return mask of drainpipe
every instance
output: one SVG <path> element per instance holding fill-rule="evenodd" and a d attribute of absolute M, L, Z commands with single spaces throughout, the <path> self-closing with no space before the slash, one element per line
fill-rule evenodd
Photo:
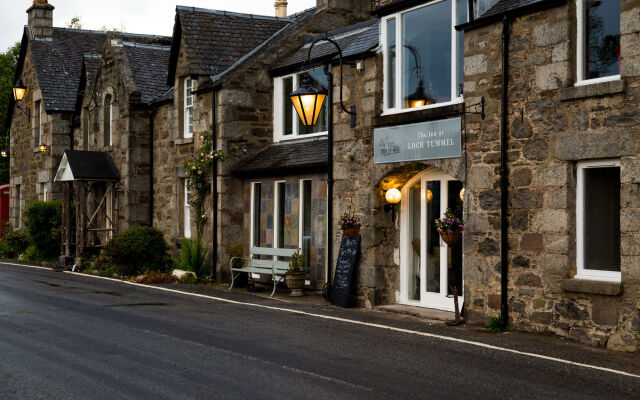
<path fill-rule="evenodd" d="M 502 98 L 501 111 L 500 150 L 501 154 L 500 173 L 501 215 L 501 252 L 500 256 L 501 264 L 501 323 L 503 328 L 508 327 L 509 316 L 508 297 L 508 222 L 507 214 L 508 210 L 508 173 L 507 164 L 508 160 L 507 147 L 508 99 L 508 57 L 509 35 L 509 21 L 506 15 L 503 18 L 502 43 Z"/>
<path fill-rule="evenodd" d="M 157 106 L 153 106 L 149 124 L 149 161 L 150 165 L 149 180 L 149 226 L 153 228 L 154 201 L 154 123 L 158 110 Z"/>
<path fill-rule="evenodd" d="M 218 255 L 218 232 L 217 228 L 218 222 L 218 160 L 215 160 L 213 164 L 213 185 L 212 189 L 213 205 L 212 236 L 212 260 L 213 260 L 211 272 L 211 280 L 216 275 Z M 212 92 L 212 146 L 215 151 L 217 148 L 217 123 L 216 100 L 217 91 L 214 89 Z"/>
<path fill-rule="evenodd" d="M 327 63 L 323 68 L 328 80 L 328 117 L 329 122 L 327 136 L 328 156 L 327 160 L 328 164 L 327 173 L 327 288 L 332 282 L 332 269 L 333 247 L 333 182 L 333 136 L 334 132 L 333 113 L 333 78 L 332 74 L 329 70 L 329 66 Z"/>

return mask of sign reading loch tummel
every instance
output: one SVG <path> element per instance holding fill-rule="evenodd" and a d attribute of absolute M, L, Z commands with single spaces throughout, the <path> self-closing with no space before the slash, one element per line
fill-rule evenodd
<path fill-rule="evenodd" d="M 449 119 L 374 129 L 374 163 L 384 163 L 451 158 L 461 157 L 461 118 Z"/>

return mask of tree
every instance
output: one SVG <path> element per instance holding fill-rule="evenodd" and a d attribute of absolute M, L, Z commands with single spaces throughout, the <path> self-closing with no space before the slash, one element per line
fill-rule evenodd
<path fill-rule="evenodd" d="M 10 98 L 12 91 L 17 63 L 20 52 L 20 43 L 18 42 L 9 48 L 4 53 L 0 53 L 0 147 L 8 147 L 9 141 L 9 131 L 6 127 L 9 108 Z M 0 158 L 0 184 L 5 184 L 9 183 L 9 162 L 8 158 Z"/>
<path fill-rule="evenodd" d="M 79 16 L 74 16 L 76 17 L 71 18 L 71 20 L 66 24 L 67 28 L 74 29 L 82 29 L 82 24 Z"/>

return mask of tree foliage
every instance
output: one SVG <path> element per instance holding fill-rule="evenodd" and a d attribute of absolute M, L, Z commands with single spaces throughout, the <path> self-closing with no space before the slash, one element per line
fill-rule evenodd
<path fill-rule="evenodd" d="M 4 52 L 0 54 L 0 148 L 8 147 L 9 140 L 8 137 L 9 133 L 7 127 L 7 122 L 10 100 L 10 96 L 12 96 L 12 88 L 18 59 L 20 52 L 20 43 L 18 42 L 9 48 Z M 9 183 L 9 162 L 8 158 L 0 158 L 0 185 Z"/>

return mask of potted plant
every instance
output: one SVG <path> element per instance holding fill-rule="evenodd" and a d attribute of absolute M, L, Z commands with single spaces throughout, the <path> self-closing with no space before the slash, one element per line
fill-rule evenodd
<path fill-rule="evenodd" d="M 291 290 L 290 296 L 294 297 L 298 297 L 303 296 L 302 288 L 304 287 L 305 278 L 302 270 L 304 266 L 305 262 L 304 256 L 301 253 L 301 249 L 299 249 L 294 253 L 293 253 L 290 259 L 288 271 L 285 275 L 285 279 L 287 287 Z"/>
<path fill-rule="evenodd" d="M 356 237 L 360 233 L 361 224 L 359 218 L 350 211 L 343 214 L 340 218 L 338 225 L 342 231 L 344 236 L 346 236 L 352 239 Z"/>
<path fill-rule="evenodd" d="M 455 244 L 460 238 L 464 229 L 464 225 L 461 219 L 457 218 L 449 207 L 444 214 L 442 218 L 437 219 L 434 221 L 438 232 L 439 232 L 442 239 L 447 245 L 451 246 Z"/>

